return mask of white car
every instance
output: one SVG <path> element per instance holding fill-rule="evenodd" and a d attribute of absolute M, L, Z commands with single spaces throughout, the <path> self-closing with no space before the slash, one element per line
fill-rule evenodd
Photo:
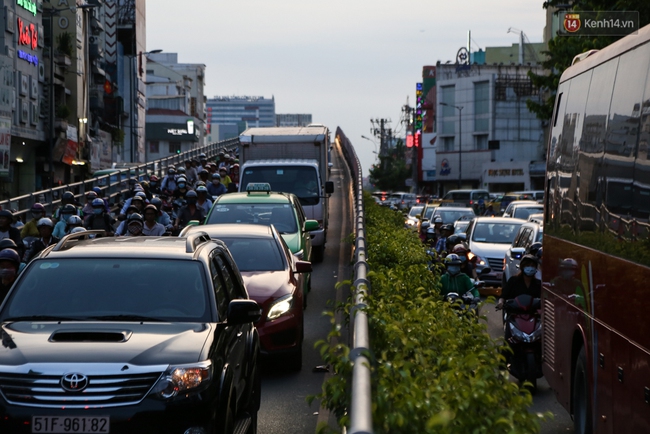
<path fill-rule="evenodd" d="M 543 205 L 538 203 L 534 201 L 524 200 L 519 200 L 510 202 L 503 213 L 503 217 L 511 217 L 520 218 L 526 220 L 530 214 L 535 214 L 543 212 Z M 515 210 L 518 210 L 517 215 L 515 215 Z"/>
<path fill-rule="evenodd" d="M 406 227 L 414 229 L 417 228 L 419 219 L 418 217 L 422 212 L 424 208 L 424 205 L 415 205 L 410 208 L 409 212 L 406 217 L 405 222 Z"/>
<path fill-rule="evenodd" d="M 506 251 L 503 261 L 503 285 L 513 276 L 519 273 L 519 264 L 521 259 L 525 253 L 527 248 L 534 243 L 542 241 L 543 233 L 543 226 L 535 222 L 527 222 L 521 225 L 512 243 Z"/>
<path fill-rule="evenodd" d="M 510 247 L 520 227 L 525 221 L 520 219 L 497 217 L 477 217 L 471 221 L 467 229 L 467 242 L 472 253 L 478 257 L 477 265 L 488 265 L 491 269 L 490 273 L 485 273 L 481 274 L 481 279 L 489 286 L 501 286 L 503 277 L 503 259 L 506 252 Z"/>

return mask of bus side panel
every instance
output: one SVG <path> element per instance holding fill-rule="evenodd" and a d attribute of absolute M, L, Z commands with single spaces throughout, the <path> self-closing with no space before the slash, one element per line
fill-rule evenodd
<path fill-rule="evenodd" d="M 632 343 L 619 335 L 612 333 L 611 360 L 608 370 L 610 375 L 612 386 L 612 405 L 613 419 L 612 423 L 608 422 L 602 422 L 610 426 L 616 426 L 617 432 L 634 432 L 632 429 L 633 420 L 630 406 L 632 401 L 631 392 L 635 388 L 631 381 L 631 374 L 629 354 Z"/>
<path fill-rule="evenodd" d="M 612 371 L 613 359 L 611 356 L 611 340 L 613 333 L 606 327 L 599 323 L 594 323 L 596 347 L 585 349 L 591 353 L 588 353 L 588 364 L 591 368 L 593 377 L 591 381 L 592 387 L 591 393 L 594 424 L 594 432 L 600 434 L 614 434 L 613 426 L 618 426 L 613 423 L 613 411 L 612 404 L 613 400 L 612 381 Z M 601 354 L 604 358 L 604 364 L 601 363 Z"/>
<path fill-rule="evenodd" d="M 649 402 L 650 398 L 650 366 L 649 367 L 650 354 L 635 345 L 630 347 L 630 361 L 636 361 L 630 364 L 630 372 L 629 379 L 626 380 L 630 386 L 630 395 L 629 399 L 630 409 L 632 415 L 630 428 L 627 432 L 650 433 L 650 406 Z"/>

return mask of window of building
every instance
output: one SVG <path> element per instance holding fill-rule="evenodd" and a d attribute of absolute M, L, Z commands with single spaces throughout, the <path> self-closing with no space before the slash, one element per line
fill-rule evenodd
<path fill-rule="evenodd" d="M 441 97 L 440 101 L 446 104 L 441 106 L 442 110 L 442 115 L 443 117 L 456 115 L 456 109 L 452 106 L 456 104 L 455 99 L 455 86 L 441 86 Z"/>
<path fill-rule="evenodd" d="M 169 145 L 169 153 L 172 154 L 180 153 L 181 151 L 181 146 L 180 142 L 170 142 Z"/>
<path fill-rule="evenodd" d="M 159 141 L 149 141 L 149 152 L 152 153 L 156 153 L 156 154 L 160 152 L 159 149 Z"/>
<path fill-rule="evenodd" d="M 485 135 L 481 134 L 483 135 L 478 135 L 474 136 L 474 146 L 475 150 L 487 150 L 488 148 L 488 136 L 486 133 Z"/>
<path fill-rule="evenodd" d="M 480 82 L 474 83 L 474 109 L 475 115 L 488 114 L 489 112 L 489 82 L 485 81 L 486 82 Z"/>
<path fill-rule="evenodd" d="M 455 137 L 443 137 L 443 150 L 447 152 L 451 152 L 454 151 L 455 145 L 454 147 L 455 141 Z"/>

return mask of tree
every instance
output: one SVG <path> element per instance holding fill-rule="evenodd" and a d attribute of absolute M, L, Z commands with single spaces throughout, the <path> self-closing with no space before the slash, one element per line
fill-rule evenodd
<path fill-rule="evenodd" d="M 534 85 L 541 89 L 547 96 L 541 103 L 531 100 L 527 100 L 527 107 L 542 120 L 550 120 L 553 113 L 555 97 L 561 75 L 571 64 L 574 57 L 591 49 L 601 49 L 622 37 L 602 36 L 595 37 L 579 36 L 556 36 L 548 43 L 548 51 L 543 52 L 548 58 L 541 63 L 548 75 L 538 75 L 530 71 L 529 75 Z M 639 11 L 639 26 L 642 27 L 650 22 L 650 3 L 646 0 L 577 0 L 572 2 L 571 10 L 578 11 Z M 567 0 L 550 0 L 543 3 L 544 10 L 552 6 L 566 5 Z"/>
<path fill-rule="evenodd" d="M 411 169 L 407 167 L 405 155 L 406 149 L 402 140 L 398 139 L 395 148 L 389 149 L 387 155 L 379 156 L 379 165 L 374 165 L 369 171 L 370 181 L 377 189 L 385 191 L 392 191 L 407 190 L 405 183 L 406 179 L 411 178 Z"/>

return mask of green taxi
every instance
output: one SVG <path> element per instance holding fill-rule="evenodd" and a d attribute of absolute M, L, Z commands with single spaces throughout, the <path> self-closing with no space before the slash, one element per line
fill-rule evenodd
<path fill-rule="evenodd" d="M 319 230 L 319 223 L 315 220 L 307 220 L 303 209 L 297 197 L 289 193 L 272 192 L 269 183 L 249 183 L 245 192 L 233 193 L 221 195 L 215 201 L 205 220 L 205 224 L 221 224 L 242 223 L 268 225 L 273 224 L 282 237 L 293 254 L 300 260 L 311 261 L 312 249 L 310 231 Z"/>

